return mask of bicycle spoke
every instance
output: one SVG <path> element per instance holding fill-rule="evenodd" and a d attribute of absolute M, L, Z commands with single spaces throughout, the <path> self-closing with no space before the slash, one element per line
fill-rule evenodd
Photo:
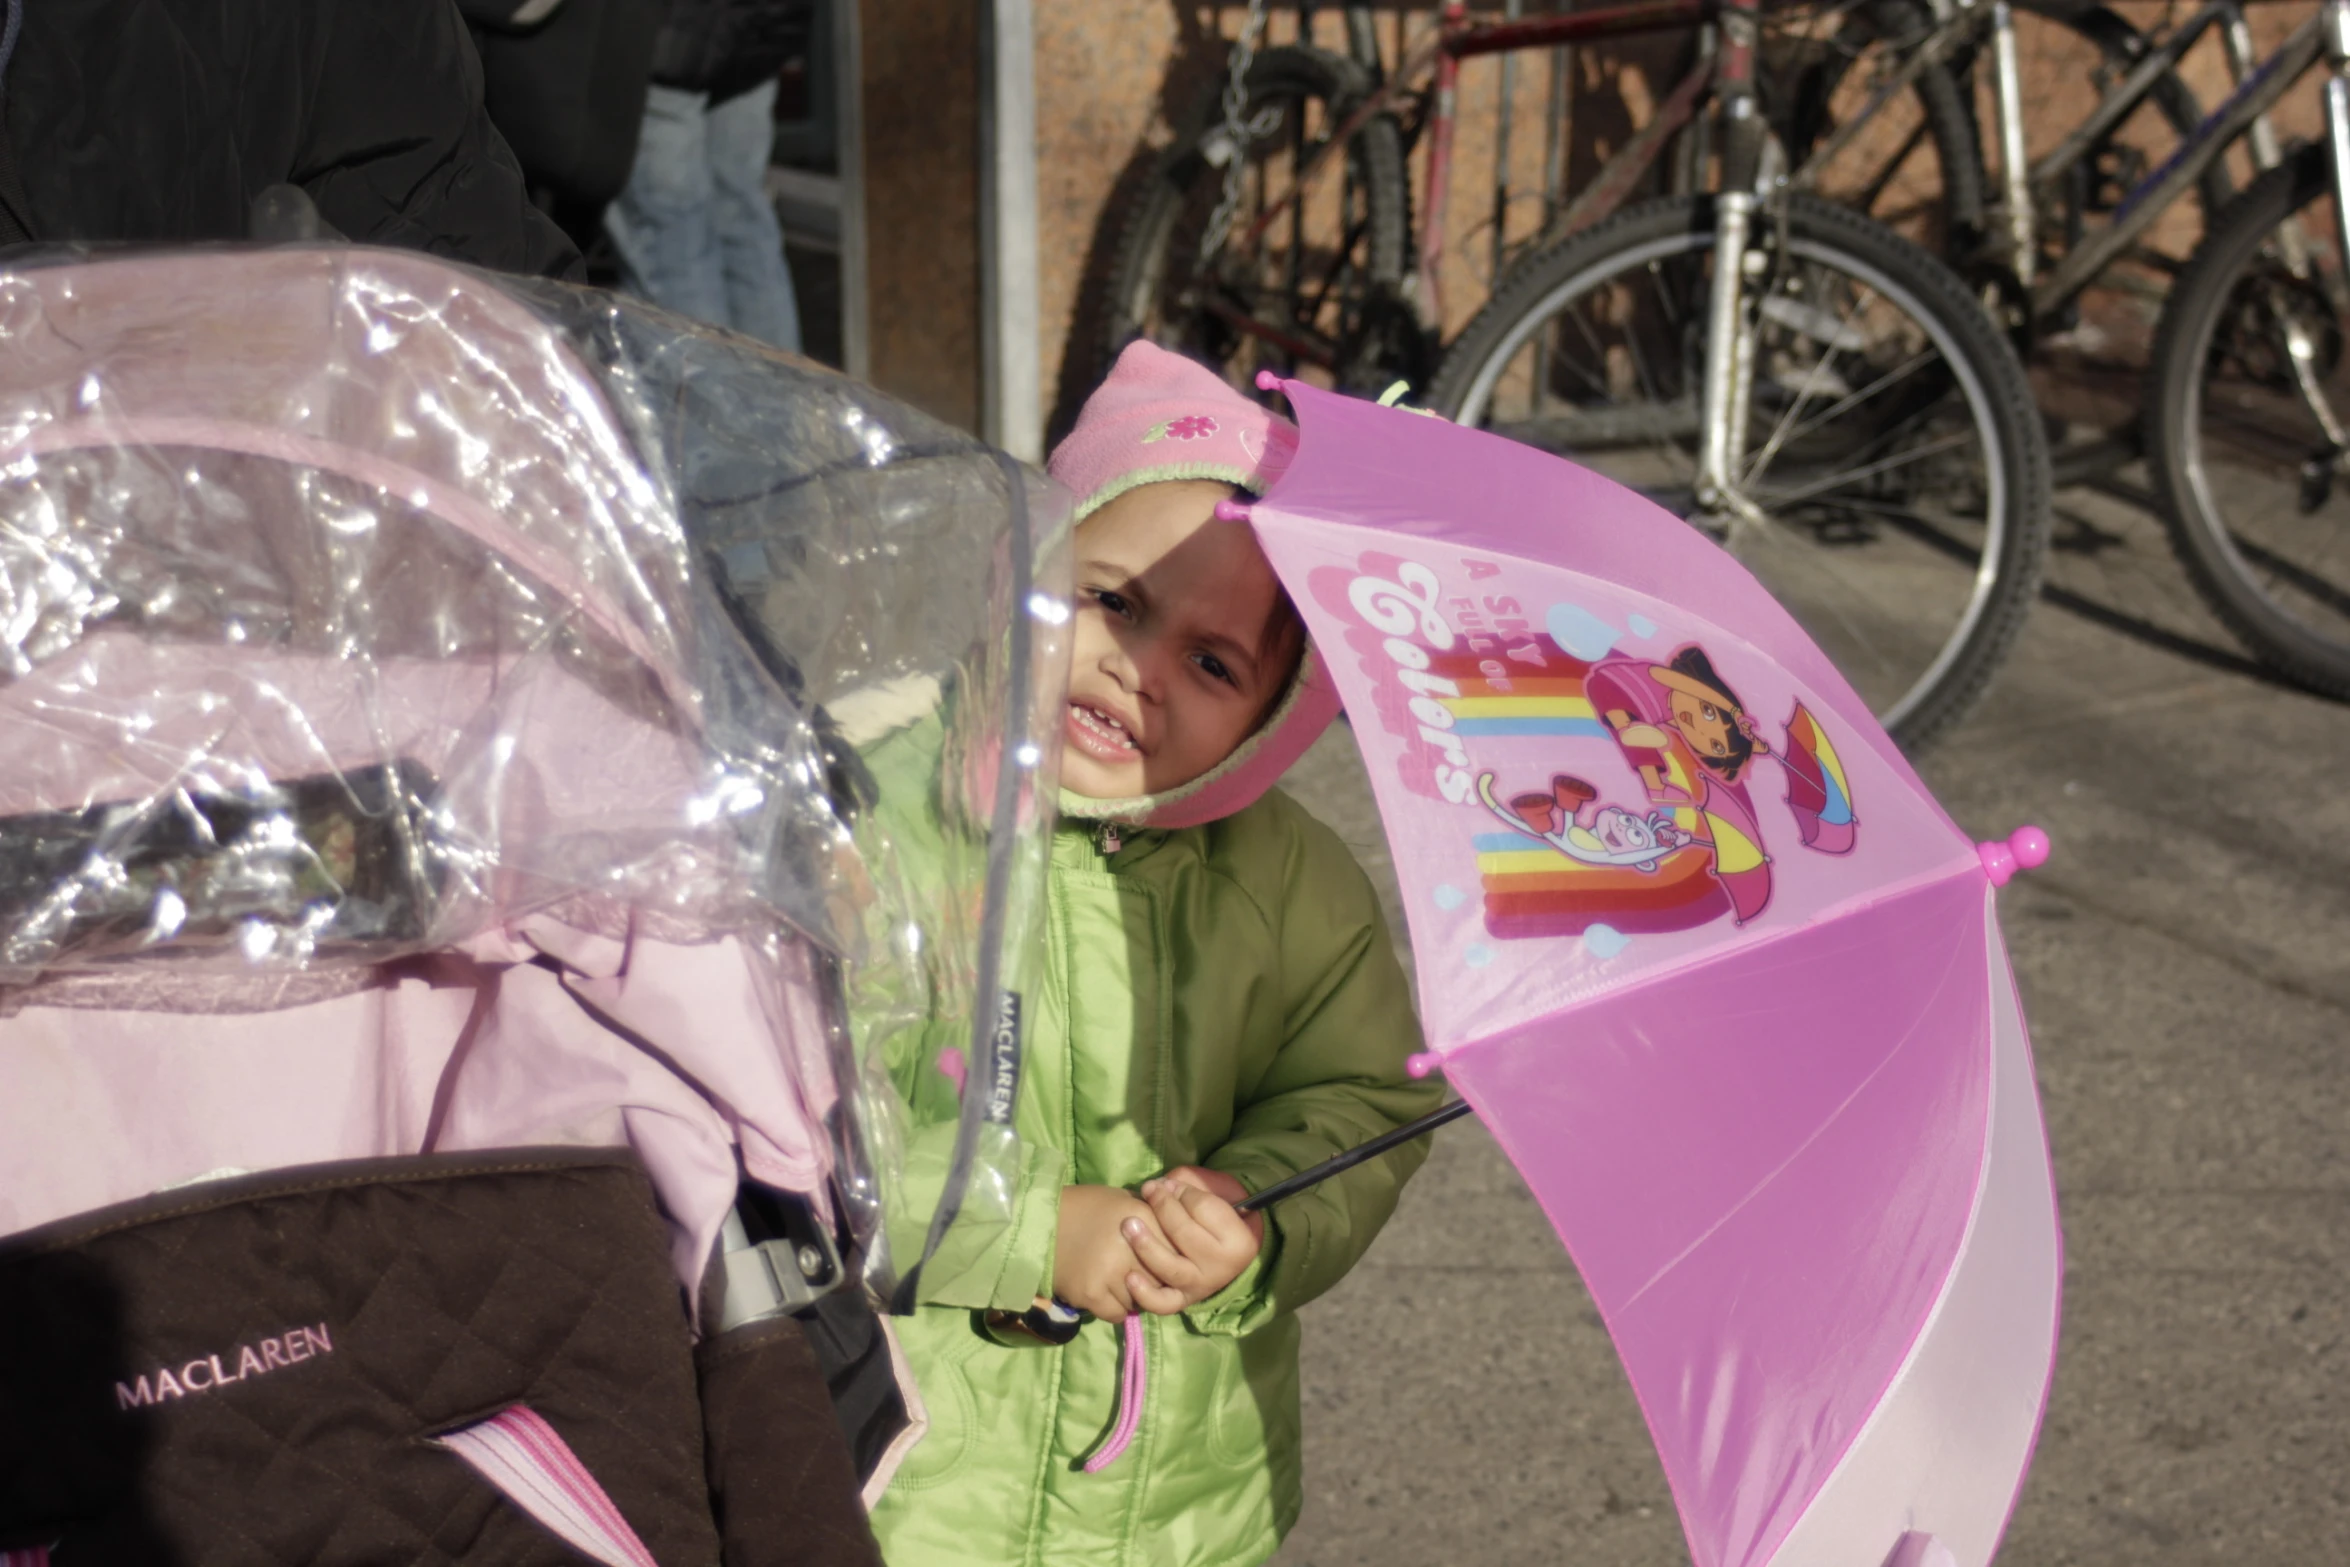
<path fill-rule="evenodd" d="M 1367 220 L 1357 220 L 1342 233 L 1340 246 L 1331 258 L 1331 264 L 1322 274 L 1307 320 L 1319 320 L 1342 283 L 1351 282 L 1357 274 L 1352 257 L 1367 228 Z"/>
<path fill-rule="evenodd" d="M 1857 292 L 1850 306 L 1837 322 L 1835 331 L 1828 341 L 1827 350 L 1812 366 L 1795 398 L 1781 416 L 1778 424 L 1760 452 L 1749 464 L 1740 481 L 1742 487 L 1764 471 L 1787 439 L 1790 423 L 1808 403 L 1838 353 L 1842 352 L 1842 342 L 1864 298 Z"/>
<path fill-rule="evenodd" d="M 1969 436 L 1960 433 L 1928 445 L 1830 476 L 1787 494 L 1774 495 L 1762 494 L 1750 497 L 1766 507 L 1788 507 L 1861 479 L 1876 477 L 1967 443 Z"/>
<path fill-rule="evenodd" d="M 1305 109 L 1301 105 L 1289 118 L 1290 193 L 1286 203 L 1290 216 L 1290 244 L 1287 259 L 1287 292 L 1293 300 L 1300 291 L 1302 259 L 1307 242 L 1305 227 L 1305 187 L 1300 176 L 1300 156 L 1305 134 Z"/>
<path fill-rule="evenodd" d="M 1587 373 L 1584 378 L 1594 391 L 1603 398 L 1613 394 L 1605 379 L 1607 363 L 1606 350 L 1585 320 L 1579 307 L 1570 305 L 1564 313 L 1573 323 L 1591 350 L 1592 360 L 1599 372 L 1600 379 L 1593 382 Z"/>
<path fill-rule="evenodd" d="M 1825 423 L 1873 399 L 1882 391 L 1905 380 L 1938 359 L 1938 354 L 1930 347 L 1887 371 L 1876 380 L 1854 391 L 1790 433 L 1789 441 L 1798 439 Z"/>
<path fill-rule="evenodd" d="M 1878 599 L 1874 584 L 1861 582 L 1849 569 L 1833 559 L 1832 552 L 1817 548 L 1803 551 L 1804 564 L 1848 590 L 1831 605 L 1823 607 L 1819 594 L 1805 595 L 1801 616 L 1816 638 L 1823 640 L 1822 613 L 1838 633 L 1846 651 L 1839 662 L 1849 667 L 1852 649 L 1867 655 L 1881 668 L 1888 658 L 1880 639 L 1845 606 L 1869 603 Z M 1774 543 L 1799 548 L 1780 526 L 1775 525 L 1765 530 Z"/>
<path fill-rule="evenodd" d="M 1670 406 L 1679 401 L 1661 383 L 1652 368 L 1649 356 L 1642 352 L 1637 327 L 1637 311 L 1628 311 L 1624 327 L 1625 349 L 1632 366 L 1635 379 L 1647 404 L 1658 407 Z M 1674 319 L 1670 302 L 1659 278 L 1656 283 L 1662 306 L 1666 314 L 1666 336 L 1669 342 L 1678 338 L 1680 322 Z M 1695 455 L 1674 444 L 1667 449 L 1693 479 L 1695 471 Z"/>

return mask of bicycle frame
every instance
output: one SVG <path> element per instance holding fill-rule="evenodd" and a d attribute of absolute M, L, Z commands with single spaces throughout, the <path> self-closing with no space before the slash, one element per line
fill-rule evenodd
<path fill-rule="evenodd" d="M 1429 175 L 1417 276 L 1426 318 L 1442 323 L 1442 259 L 1453 118 L 1459 62 L 1476 56 L 1583 43 L 1598 39 L 1705 27 L 1712 36 L 1695 64 L 1644 127 L 1607 161 L 1591 184 L 1554 223 L 1547 238 L 1572 232 L 1613 212 L 1650 168 L 1670 137 L 1692 122 L 1709 87 L 1719 106 L 1722 125 L 1722 192 L 1716 199 L 1717 259 L 1708 293 L 1708 334 L 1702 394 L 1702 434 L 1694 489 L 1698 507 L 1735 525 L 1760 523 L 1762 514 L 1742 494 L 1735 477 L 1743 462 L 1753 347 L 1743 308 L 1745 258 L 1767 135 L 1754 81 L 1761 0 L 1655 0 L 1619 7 L 1488 24 L 1470 24 L 1464 0 L 1446 0 L 1437 34 Z"/>
<path fill-rule="evenodd" d="M 2350 164 L 2350 84 L 2341 74 L 2350 64 L 2350 2 L 2330 0 L 2265 59 L 2247 69 L 2237 61 L 2250 50 L 2235 0 L 2211 0 L 2159 48 L 2150 50 L 2082 125 L 2028 174 L 2033 187 L 2061 177 L 2147 96 L 2154 81 L 2214 25 L 2222 25 L 2241 79 L 2233 92 L 2182 140 L 2176 152 L 2124 194 L 2109 227 L 2069 252 L 2050 275 L 2032 286 L 2029 297 L 2035 317 L 2044 317 L 2073 300 L 2124 252 L 2240 138 L 2250 136 L 2256 161 L 2269 164 L 2279 154 L 2267 115 L 2305 73 L 2326 57 L 2335 71 L 2327 86 L 2326 113 L 2339 184 Z M 2350 257 L 2350 235 L 2344 235 L 2345 255 Z"/>
<path fill-rule="evenodd" d="M 1437 35 L 1429 165 L 1417 275 L 1424 312 L 1433 322 L 1443 320 L 1442 271 L 1457 79 L 1461 61 L 1479 56 L 1590 43 L 1604 39 L 1698 29 L 1736 13 L 1749 17 L 1747 45 L 1735 62 L 1717 49 L 1703 49 L 1697 62 L 1659 106 L 1654 117 L 1605 163 L 1591 183 L 1550 227 L 1545 239 L 1570 233 L 1613 212 L 1650 169 L 1665 143 L 1693 120 L 1709 85 L 1731 95 L 1730 71 L 1750 97 L 1752 92 L 1751 21 L 1760 0 L 1638 0 L 1632 4 L 1498 23 L 1470 23 L 1465 0 L 1445 0 Z"/>
<path fill-rule="evenodd" d="M 1760 0 L 1634 0 L 1628 4 L 1494 23 L 1471 22 L 1465 0 L 1445 0 L 1435 33 L 1408 55 L 1387 80 L 1334 130 L 1323 147 L 1296 170 L 1295 181 L 1301 189 L 1332 151 L 1343 147 L 1372 116 L 1393 111 L 1433 66 L 1429 112 L 1422 126 L 1430 145 L 1427 178 L 1419 208 L 1421 228 L 1413 291 L 1423 319 L 1438 324 L 1444 319 L 1442 278 L 1446 206 L 1449 194 L 1460 63 L 1479 56 L 1584 44 L 1612 38 L 1694 30 L 1717 22 L 1730 13 L 1755 14 Z M 1692 122 L 1709 87 L 1729 88 L 1720 51 L 1708 48 L 1644 127 L 1608 160 L 1588 187 L 1545 232 L 1545 240 L 1571 232 L 1613 212 L 1647 172 L 1670 137 Z M 1275 205 L 1260 213 L 1238 236 L 1243 247 L 1257 245 L 1283 209 Z M 1751 46 L 1735 67 L 1748 95 L 1752 96 Z"/>
<path fill-rule="evenodd" d="M 2257 165 L 2272 167 L 2280 155 L 2268 113 L 2299 78 L 2327 53 L 2327 6 L 2265 60 L 2254 63 L 2240 0 L 2210 0 L 2159 46 L 2148 50 L 2056 150 L 2026 169 L 2010 15 L 2005 0 L 1957 0 L 1948 14 L 1875 89 L 1868 101 L 1784 181 L 1803 190 L 1917 74 L 1973 38 L 1991 37 L 2002 159 L 2002 260 L 2026 288 L 2034 317 L 2045 318 L 2084 291 L 2239 137 L 2248 138 Z M 1392 112 L 1433 67 L 1426 120 L 1429 151 L 1413 277 L 1413 299 L 1423 322 L 1443 322 L 1446 225 L 1460 62 L 1471 58 L 1691 29 L 1709 29 L 1732 13 L 1757 14 L 1753 0 L 1655 0 L 1500 22 L 1472 22 L 1464 0 L 1445 0 L 1436 29 L 1295 173 L 1299 187 L 1374 114 Z M 2038 278 L 2030 191 L 2060 180 L 2148 98 L 2156 82 L 2217 25 L 2240 85 L 2158 168 L 2125 194 L 2111 226 L 2068 254 L 2047 278 Z M 1547 244 L 1616 211 L 1652 167 L 1666 144 L 1696 119 L 1710 88 L 1726 100 L 1752 87 L 1751 51 L 1733 64 L 1709 47 L 1640 129 L 1542 233 Z M 1257 245 L 1283 208 L 1277 204 L 1257 216 L 1239 236 L 1244 247 Z M 2350 158 L 2350 98 L 2345 98 L 2338 144 Z M 1236 319 L 1235 328 L 1271 337 L 1262 325 Z M 2350 19 L 2336 30 L 2350 50 Z M 1284 338 L 1280 345 L 1291 352 L 1310 347 Z"/>
<path fill-rule="evenodd" d="M 2034 165 L 2027 160 L 2012 14 L 2006 0 L 1957 0 L 1946 15 L 1876 87 L 1867 101 L 1787 179 L 1792 188 L 1815 186 L 1822 169 L 1843 151 L 1893 98 L 1933 64 L 1951 58 L 1963 44 L 1990 42 L 2001 169 L 2001 259 L 2026 287 L 2035 284 L 2038 258 L 2032 192 L 2060 181 L 2148 99 L 2158 84 L 2213 27 L 2219 28 L 2234 79 L 2241 89 L 2277 62 L 2256 62 L 2241 0 L 2211 0 L 2157 46 L 2147 49 L 2059 146 Z M 2189 165 L 2173 159 L 2125 197 L 2123 211 L 2154 197 L 2153 183 L 2180 174 L 2148 211 L 2157 215 L 2242 133 L 2248 141 L 2256 168 L 2267 169 L 2281 161 L 2281 149 L 2269 114 L 2276 96 L 2264 94 L 2259 101 L 2237 106 L 2226 130 L 2217 112 L 2179 149 L 2182 158 L 2197 151 L 2207 136 L 2217 142 L 2210 153 Z M 2116 239 L 2101 240 L 2083 260 L 2059 269 L 2055 279 L 2032 296 L 2036 315 L 2065 305 L 2141 235 L 2151 216 Z M 2316 57 L 2304 48 L 2275 89 L 2279 96 Z M 2285 56 L 2307 40 L 2295 39 L 2278 51 Z"/>
<path fill-rule="evenodd" d="M 2004 195 L 2013 271 L 2028 289 L 2033 318 L 2043 320 L 2083 292 L 2240 138 L 2246 141 L 2256 169 L 2274 168 L 2283 158 L 2269 111 L 2323 56 L 2331 71 L 2324 88 L 2327 140 L 2335 184 L 2338 252 L 2350 266 L 2350 0 L 2329 0 L 2265 60 L 2256 61 L 2240 0 L 2210 0 L 2158 46 L 2148 50 L 2050 155 L 2026 169 L 2014 59 L 2013 22 L 2006 0 L 1995 0 L 1989 13 L 1997 60 Z M 2236 88 L 2183 139 L 2175 153 L 2124 194 L 2106 231 L 2070 251 L 2049 278 L 2035 283 L 2036 246 L 2030 192 L 2063 178 L 2151 95 L 2157 82 L 2212 28 L 2218 27 Z M 2327 438 L 2337 466 L 2350 454 L 2350 431 L 2333 411 L 2311 369 L 2317 350 L 2304 325 L 2286 316 L 2287 351 L 2299 392 Z M 2307 237 L 2290 220 L 2277 237 L 2283 261 L 2297 277 L 2311 271 Z M 1948 36 L 1980 19 L 1954 15 L 1914 55 L 1928 57 Z M 1863 111 L 1863 121 L 1891 95 L 1883 90 Z M 1979 13 L 1979 0 L 1959 0 L 1962 6 Z M 1924 67 L 1913 58 L 1904 79 Z"/>
<path fill-rule="evenodd" d="M 1712 278 L 1708 302 L 1709 332 L 1702 398 L 1704 423 L 1695 489 L 1699 507 L 1737 524 L 1760 522 L 1760 513 L 1740 492 L 1734 476 L 1742 465 L 1752 338 L 1743 321 L 1744 265 L 1767 134 L 1757 97 L 1755 56 L 1761 0 L 1638 0 L 1628 5 L 1492 23 L 1471 23 L 1464 0 L 1445 0 L 1436 33 L 1333 133 L 1321 154 L 1296 173 L 1301 186 L 1330 147 L 1343 147 L 1372 114 L 1387 112 L 1432 63 L 1434 69 L 1428 121 L 1429 163 L 1414 289 L 1422 319 L 1442 327 L 1445 217 L 1461 61 L 1478 56 L 1589 43 L 1601 39 L 1705 28 L 1712 36 L 1698 60 L 1645 126 L 1609 159 L 1590 185 L 1550 227 L 1545 239 L 1572 232 L 1613 212 L 1650 168 L 1670 137 L 1692 122 L 1710 87 L 1724 123 L 1722 192 L 1716 201 L 1719 258 Z M 1243 243 L 1255 244 L 1280 209 L 1270 207 L 1245 231 Z"/>

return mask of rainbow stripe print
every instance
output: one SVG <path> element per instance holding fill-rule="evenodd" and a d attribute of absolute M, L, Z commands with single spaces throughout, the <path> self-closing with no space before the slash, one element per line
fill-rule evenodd
<path fill-rule="evenodd" d="M 1508 736 L 1539 736 L 1609 738 L 1609 731 L 1584 692 L 1583 675 L 1588 666 L 1559 656 L 1561 661 L 1575 664 L 1572 673 L 1543 673 L 1526 677 L 1451 676 L 1461 685 L 1461 696 L 1439 699 L 1455 716 L 1455 732 L 1465 738 Z"/>

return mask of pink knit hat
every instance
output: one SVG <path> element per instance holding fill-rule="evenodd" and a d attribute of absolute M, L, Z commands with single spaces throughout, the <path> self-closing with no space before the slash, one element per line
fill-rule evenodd
<path fill-rule="evenodd" d="M 1227 483 L 1261 496 L 1286 468 L 1299 442 L 1296 426 L 1237 393 L 1215 373 L 1146 341 L 1137 341 L 1124 349 L 1110 375 L 1086 402 L 1073 429 L 1048 458 L 1048 472 L 1080 498 L 1074 516 L 1078 522 L 1129 489 L 1151 483 L 1198 479 Z M 1311 745 L 1341 708 L 1337 694 L 1310 642 L 1294 681 L 1262 725 L 1217 767 L 1174 789 L 1131 799 L 1101 800 L 1062 790 L 1064 815 L 1166 828 L 1192 827 L 1227 817 L 1257 800 Z"/>

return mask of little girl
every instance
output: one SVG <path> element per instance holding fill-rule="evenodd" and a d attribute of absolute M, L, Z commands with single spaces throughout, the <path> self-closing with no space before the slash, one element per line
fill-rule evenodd
<path fill-rule="evenodd" d="M 1062 823 L 1052 850 L 1045 980 L 1035 1000 L 1017 1126 L 1024 1151 L 1002 1254 L 922 1278 L 923 1306 L 900 1329 L 932 1422 L 872 1518 L 891 1567 L 1258 1563 L 1273 1554 L 1301 1505 L 1297 1308 L 1330 1288 L 1367 1249 L 1426 1150 L 1419 1142 L 1254 1215 L 1236 1211 L 1240 1198 L 1434 1108 L 1442 1091 L 1405 1073 L 1421 1036 L 1370 885 L 1340 840 L 1270 785 L 1330 722 L 1338 702 L 1248 525 L 1214 519 L 1217 500 L 1264 489 L 1295 449 L 1295 431 L 1190 362 L 1140 342 L 1126 350 L 1048 466 L 1079 497 L 1074 654 L 1064 732 Z M 990 1328 L 990 1317 L 1056 1294 L 1097 1317 L 1063 1348 Z M 1145 1390 L 1138 1409 L 1120 1394 L 1135 1369 Z"/>

